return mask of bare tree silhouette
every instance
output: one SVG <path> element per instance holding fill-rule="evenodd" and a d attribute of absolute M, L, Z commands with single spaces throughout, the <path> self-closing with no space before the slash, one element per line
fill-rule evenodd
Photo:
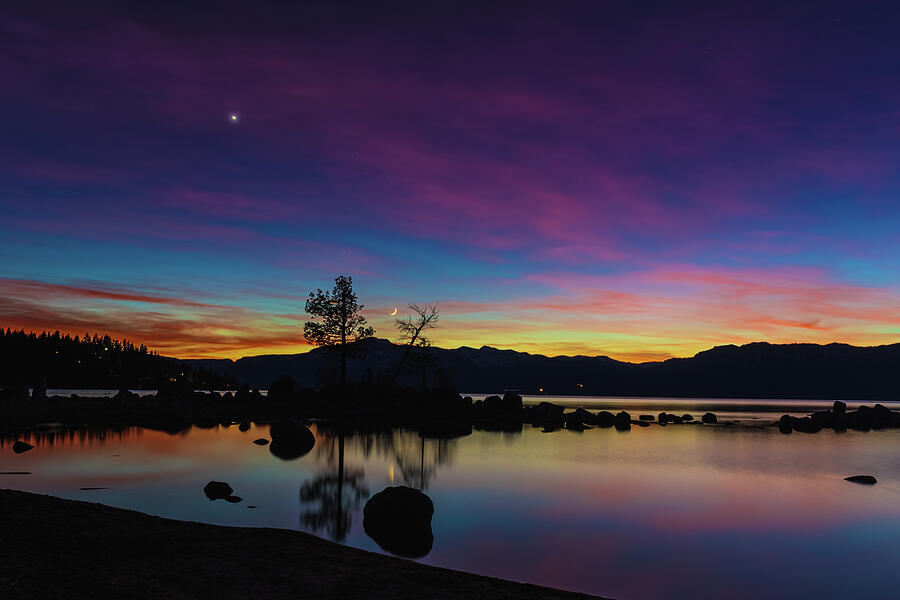
<path fill-rule="evenodd" d="M 409 356 L 412 349 L 420 339 L 424 330 L 438 327 L 439 309 L 438 304 L 419 305 L 412 303 L 407 306 L 413 314 L 404 318 L 395 319 L 395 325 L 401 333 L 400 339 L 407 342 L 405 351 L 398 364 L 390 381 L 390 385 L 394 384 Z"/>

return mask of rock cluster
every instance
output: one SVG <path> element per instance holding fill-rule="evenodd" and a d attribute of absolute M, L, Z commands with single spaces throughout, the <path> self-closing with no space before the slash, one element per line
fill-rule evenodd
<path fill-rule="evenodd" d="M 848 411 L 845 402 L 835 401 L 831 410 L 820 411 L 812 413 L 805 417 L 796 417 L 786 414 L 782 416 L 776 424 L 780 431 L 786 435 L 794 431 L 809 433 L 815 433 L 827 428 L 837 431 L 843 431 L 849 429 L 861 431 L 900 427 L 900 412 L 891 410 L 881 404 L 877 404 L 872 407 L 864 405 L 853 411 Z"/>
<path fill-rule="evenodd" d="M 475 401 L 472 405 L 472 413 L 474 422 L 479 428 L 487 430 L 510 431 L 521 431 L 524 411 L 522 397 L 516 393 L 508 392 L 502 397 L 495 395 L 489 396 L 482 400 Z"/>
<path fill-rule="evenodd" d="M 627 431 L 634 425 L 642 427 L 649 427 L 652 421 L 657 421 L 661 425 L 686 423 L 694 421 L 694 417 L 689 414 L 678 415 L 662 412 L 657 417 L 645 414 L 635 419 L 626 411 L 621 411 L 615 414 L 605 410 L 594 413 L 583 408 L 577 408 L 573 411 L 566 413 L 565 407 L 546 402 L 542 402 L 535 406 L 526 406 L 522 411 L 522 420 L 535 426 L 543 427 L 545 432 L 555 431 L 564 427 L 569 430 L 580 431 L 594 427 L 607 428 L 615 428 L 622 431 Z M 710 424 L 719 422 L 716 415 L 712 413 L 705 413 L 701 422 Z"/>

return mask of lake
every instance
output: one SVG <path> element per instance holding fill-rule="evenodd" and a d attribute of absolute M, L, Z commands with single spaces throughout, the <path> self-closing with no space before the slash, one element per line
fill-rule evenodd
<path fill-rule="evenodd" d="M 801 414 L 831 403 L 809 401 L 570 398 L 546 398 L 568 404 L 654 414 L 662 410 L 699 415 L 714 406 L 721 420 L 734 420 L 737 425 L 659 425 L 622 432 L 611 429 L 546 433 L 526 425 L 520 433 L 481 432 L 455 440 L 423 440 L 414 432 L 402 431 L 341 437 L 314 423 L 317 445 L 307 456 L 284 462 L 251 441 L 268 435 L 268 426 L 196 428 L 174 435 L 142 428 L 48 431 L 19 436 L 37 447 L 17 456 L 6 439 L 0 449 L 0 471 L 31 471 L 32 475 L 0 475 L 0 486 L 96 502 L 167 517 L 228 525 L 299 529 L 363 549 L 382 551 L 362 530 L 362 508 L 367 498 L 387 486 L 404 484 L 424 490 L 434 502 L 434 546 L 420 562 L 509 579 L 610 596 L 617 599 L 826 598 L 894 598 L 896 558 L 900 553 L 900 430 L 783 435 L 768 425 L 784 411 Z M 243 502 L 208 501 L 202 489 L 209 480 L 228 481 Z M 853 474 L 874 474 L 880 482 L 873 487 L 843 481 Z"/>

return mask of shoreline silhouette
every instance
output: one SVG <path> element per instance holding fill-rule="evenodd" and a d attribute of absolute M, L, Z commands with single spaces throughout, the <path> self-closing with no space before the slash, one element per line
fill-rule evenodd
<path fill-rule="evenodd" d="M 13 490 L 0 490 L 0 521 L 9 541 L 0 552 L 0 587 L 8 596 L 55 597 L 63 591 L 69 597 L 119 597 L 126 592 L 131 598 L 208 597 L 226 598 L 310 596 L 408 599 L 431 598 L 435 600 L 486 597 L 509 600 L 600 598 L 582 594 L 435 567 L 337 544 L 304 532 L 266 528 L 230 527 L 167 519 L 129 510 Z M 42 560 L 51 555 L 54 561 Z"/>

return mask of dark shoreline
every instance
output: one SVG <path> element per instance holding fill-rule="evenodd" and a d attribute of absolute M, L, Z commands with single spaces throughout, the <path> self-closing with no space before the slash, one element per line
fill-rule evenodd
<path fill-rule="evenodd" d="M 17 432 L 51 424 L 58 426 L 102 426 L 119 427 L 134 425 L 176 434 L 194 427 L 209 428 L 237 424 L 245 431 L 251 423 L 304 422 L 320 421 L 328 428 L 345 433 L 382 431 L 395 428 L 416 430 L 422 438 L 449 439 L 469 436 L 474 430 L 519 432 L 526 426 L 537 427 L 548 433 L 564 429 L 578 431 L 599 427 L 626 431 L 638 427 L 677 425 L 734 426 L 735 421 L 720 421 L 715 413 L 691 414 L 684 405 L 674 412 L 639 411 L 633 415 L 623 409 L 616 413 L 605 410 L 594 412 L 579 407 L 569 413 L 570 407 L 545 401 L 527 405 L 519 394 L 510 392 L 474 400 L 453 390 L 439 389 L 425 393 L 382 386 L 355 386 L 317 391 L 305 389 L 286 377 L 271 385 L 267 396 L 245 387 L 235 393 L 199 392 L 180 386 L 143 397 L 124 389 L 110 397 L 46 396 L 46 389 L 27 396 L 24 389 L 0 391 L 0 437 L 14 437 Z M 893 411 L 881 404 L 859 406 L 856 410 L 847 410 L 846 402 L 833 401 L 832 410 L 819 410 L 801 418 L 785 414 L 767 424 L 754 423 L 752 427 L 771 426 L 786 434 L 795 431 L 814 433 L 826 428 L 838 431 L 900 428 L 900 411 Z"/>
<path fill-rule="evenodd" d="M 78 597 L 181 598 L 382 598 L 411 599 L 416 598 L 569 599 L 597 597 L 434 567 L 336 544 L 306 533 L 268 528 L 227 527 L 166 519 L 108 506 L 6 489 L 0 490 L 0 525 L 4 533 L 4 544 L 0 545 L 0 592 L 6 597 L 74 598 Z"/>

